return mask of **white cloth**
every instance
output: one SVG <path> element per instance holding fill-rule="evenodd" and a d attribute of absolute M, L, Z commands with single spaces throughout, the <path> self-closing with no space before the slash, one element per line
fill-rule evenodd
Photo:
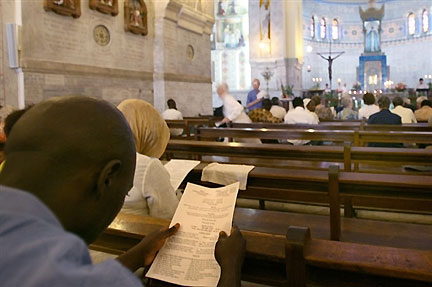
<path fill-rule="evenodd" d="M 166 109 L 162 114 L 162 118 L 165 120 L 182 120 L 183 118 L 182 113 L 179 111 L 175 109 Z M 179 136 L 183 133 L 183 129 L 174 128 L 170 128 L 170 134 L 173 136 Z"/>
<path fill-rule="evenodd" d="M 417 121 L 413 111 L 411 109 L 398 105 L 400 106 L 398 106 L 392 110 L 391 111 L 391 112 L 400 116 L 403 124 L 417 123 Z"/>
<path fill-rule="evenodd" d="M 301 107 L 297 107 L 293 110 L 289 110 L 287 114 L 285 115 L 284 122 L 287 124 L 295 124 L 299 123 L 306 124 L 318 124 L 318 119 L 313 116 L 311 112 L 305 110 L 305 109 Z M 288 142 L 292 143 L 294 145 L 301 145 L 306 144 L 310 141 L 306 140 L 289 140 L 288 138 Z"/>
<path fill-rule="evenodd" d="M 205 181 L 214 183 L 219 184 L 228 185 L 239 181 L 239 190 L 246 190 L 248 174 L 255 166 L 245 165 L 222 164 L 216 163 L 211 163 L 203 169 L 202 174 L 201 181 Z"/>
<path fill-rule="evenodd" d="M 222 99 L 223 101 L 223 110 L 224 116 L 234 123 L 253 123 L 250 119 L 246 114 L 242 105 L 229 94 L 224 94 Z"/>
<path fill-rule="evenodd" d="M 371 115 L 376 113 L 380 111 L 379 107 L 377 105 L 373 104 L 371 105 L 366 105 L 363 107 L 359 109 L 359 111 L 358 116 L 361 121 L 364 118 L 369 119 L 369 118 Z"/>
<path fill-rule="evenodd" d="M 428 89 L 429 88 L 427 84 L 424 83 L 422 84 L 419 83 L 416 88 L 417 89 Z"/>
<path fill-rule="evenodd" d="M 122 210 L 122 212 L 143 215 L 149 215 L 154 217 L 171 219 L 175 212 L 179 201 L 173 188 L 170 181 L 170 175 L 163 165 L 158 159 L 145 156 L 137 153 L 136 168 L 134 178 L 133 186 L 126 197 Z"/>
<path fill-rule="evenodd" d="M 282 106 L 273 105 L 270 110 L 270 114 L 271 112 L 273 116 L 278 118 L 282 120 L 283 120 L 286 114 L 286 112 L 285 108 L 281 107 Z"/>

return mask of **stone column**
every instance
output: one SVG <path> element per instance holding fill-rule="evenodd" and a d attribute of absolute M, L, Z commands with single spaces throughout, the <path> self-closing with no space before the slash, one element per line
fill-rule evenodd
<path fill-rule="evenodd" d="M 21 24 L 21 7 L 20 2 L 14 1 L 0 0 L 0 45 L 1 49 L 0 62 L 0 105 L 10 105 L 16 108 L 23 108 L 23 98 L 19 100 L 18 93 L 23 97 L 23 88 L 19 89 L 19 82 L 24 83 L 20 79 L 22 80 L 22 73 L 21 69 L 13 69 L 9 68 L 9 58 L 7 46 L 8 44 L 6 38 L 6 24 L 9 23 Z"/>

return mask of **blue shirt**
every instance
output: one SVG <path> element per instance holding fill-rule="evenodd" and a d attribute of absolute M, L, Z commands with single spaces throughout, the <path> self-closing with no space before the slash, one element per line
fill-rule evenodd
<path fill-rule="evenodd" d="M 247 96 L 247 105 L 252 102 L 256 100 L 257 98 L 257 94 L 261 91 L 253 89 L 255 90 L 250 91 Z M 251 111 L 255 109 L 263 107 L 262 106 L 262 100 L 254 105 L 248 108 L 250 112 Z"/>
<path fill-rule="evenodd" d="M 4 287 L 33 286 L 37 287 L 76 286 L 88 287 L 109 286 L 143 286 L 137 277 L 115 260 L 108 260 L 102 263 L 93 265 L 91 261 L 86 243 L 77 236 L 65 231 L 53 213 L 38 199 L 30 193 L 6 187 L 0 185 L 0 285 Z"/>

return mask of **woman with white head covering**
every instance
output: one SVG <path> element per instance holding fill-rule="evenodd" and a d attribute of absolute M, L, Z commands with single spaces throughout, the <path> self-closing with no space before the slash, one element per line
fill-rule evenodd
<path fill-rule="evenodd" d="M 133 99 L 129 99 L 122 102 L 118 107 L 125 117 L 131 128 L 135 141 L 137 154 L 136 167 L 133 186 L 125 200 L 122 212 L 138 214 L 146 214 L 155 217 L 171 219 L 177 207 L 179 201 L 173 188 L 170 181 L 170 175 L 158 158 L 162 156 L 168 143 L 170 136 L 169 129 L 157 110 L 151 105 L 143 100 Z"/>

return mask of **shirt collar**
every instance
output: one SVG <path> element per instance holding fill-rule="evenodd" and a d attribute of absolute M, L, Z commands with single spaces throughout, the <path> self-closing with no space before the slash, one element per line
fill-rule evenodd
<path fill-rule="evenodd" d="M 28 192 L 17 189 L 11 188 L 6 186 L 0 185 L 0 213 L 6 212 L 9 213 L 18 213 L 21 215 L 27 215 L 41 219 L 51 224 L 56 225 L 62 228 L 62 226 L 54 214 L 42 201 L 32 194 Z"/>
<path fill-rule="evenodd" d="M 298 106 L 294 109 L 297 110 L 301 110 L 299 109 L 303 110 L 305 109 L 300 106 Z"/>

